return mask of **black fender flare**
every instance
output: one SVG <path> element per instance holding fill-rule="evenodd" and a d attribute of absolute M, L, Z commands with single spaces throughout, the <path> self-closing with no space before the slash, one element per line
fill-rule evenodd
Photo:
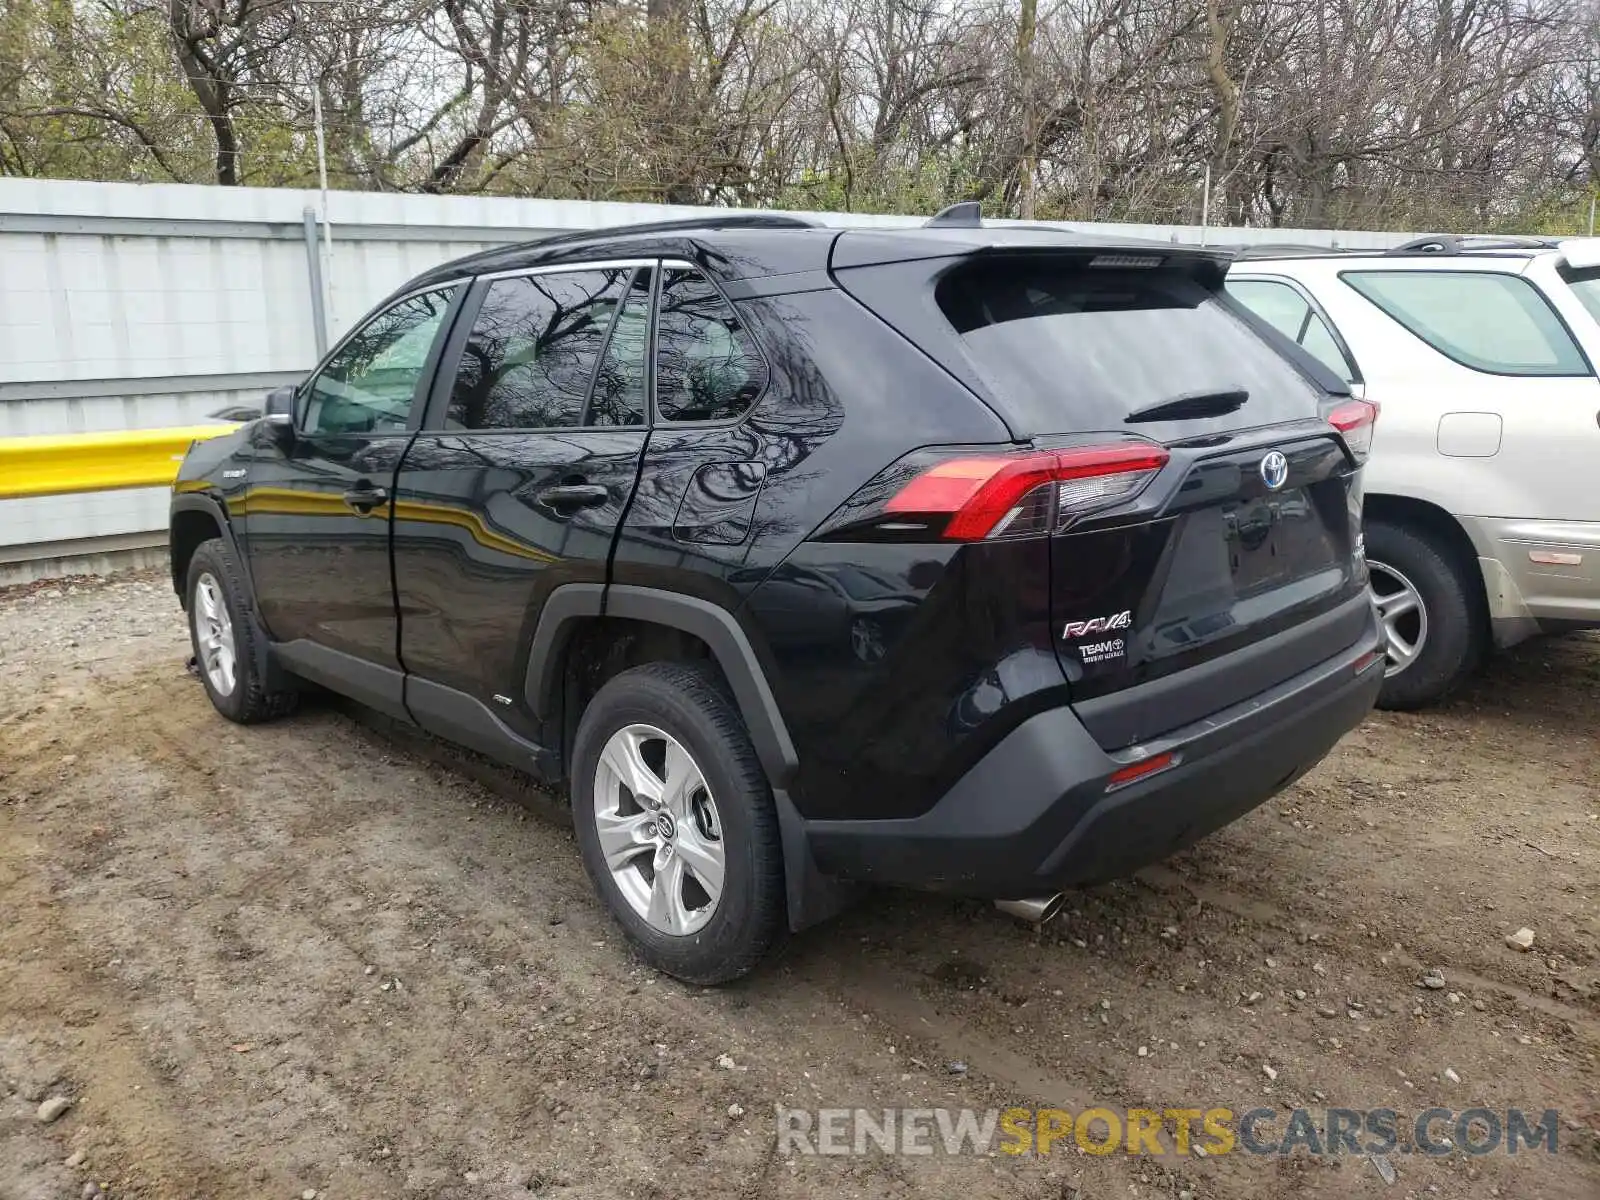
<path fill-rule="evenodd" d="M 602 615 L 647 622 L 684 631 L 702 640 L 710 649 L 733 692 L 769 781 L 775 789 L 787 786 L 798 768 L 798 755 L 754 647 L 732 612 L 701 598 L 641 586 L 573 582 L 556 588 L 545 601 L 531 642 L 525 699 L 531 712 L 542 721 L 552 715 L 562 682 L 557 673 L 564 649 L 581 620 Z"/>
<path fill-rule="evenodd" d="M 185 492 L 172 495 L 169 508 L 169 558 L 171 551 L 171 517 L 186 512 L 203 512 L 211 518 L 228 544 L 246 577 L 250 579 L 248 566 L 237 542 L 230 520 L 222 503 L 208 492 Z M 174 576 L 174 584 L 181 596 L 185 583 Z M 250 599 L 253 607 L 254 598 L 252 585 Z"/>
<path fill-rule="evenodd" d="M 582 620 L 603 615 L 649 622 L 684 631 L 706 643 L 729 684 L 773 792 L 784 859 L 789 924 L 795 931 L 827 918 L 847 905 L 856 889 L 820 874 L 811 855 L 805 822 L 787 792 L 798 768 L 798 755 L 757 652 L 732 611 L 697 597 L 636 585 L 575 583 L 557 587 L 545 601 L 531 642 L 525 696 L 530 712 L 543 721 L 553 714 L 562 683 L 558 668 L 567 645 Z"/>

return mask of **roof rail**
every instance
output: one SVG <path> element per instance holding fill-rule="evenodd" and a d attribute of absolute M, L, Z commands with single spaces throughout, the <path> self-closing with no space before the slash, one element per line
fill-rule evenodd
<path fill-rule="evenodd" d="M 1266 243 L 1246 244 L 1214 244 L 1214 248 L 1234 251 L 1236 260 L 1351 254 L 1361 252 L 1347 247 L 1337 247 L 1322 245 Z"/>
<path fill-rule="evenodd" d="M 730 210 L 724 214 L 706 214 L 700 216 L 571 231 L 533 240 L 530 245 L 544 246 L 621 236 L 644 234 L 694 231 L 700 229 L 764 228 L 814 228 L 822 225 L 819 221 L 786 214 Z"/>
<path fill-rule="evenodd" d="M 941 210 L 925 223 L 925 227 L 946 227 L 977 228 L 982 226 L 981 215 L 981 206 L 979 202 L 969 201 L 950 205 Z"/>
<path fill-rule="evenodd" d="M 1490 250 L 1540 249 L 1556 248 L 1560 239 L 1533 236 L 1495 235 L 1466 235 L 1440 234 L 1418 238 L 1383 252 L 1389 256 L 1428 255 L 1455 255 L 1471 251 Z"/>

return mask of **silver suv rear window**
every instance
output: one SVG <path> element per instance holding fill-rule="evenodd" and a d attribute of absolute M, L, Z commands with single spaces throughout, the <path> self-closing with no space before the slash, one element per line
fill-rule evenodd
<path fill-rule="evenodd" d="M 1508 274 L 1490 272 L 1369 270 L 1341 272 L 1341 279 L 1400 324 L 1443 355 L 1464 366 L 1486 373 L 1516 376 L 1590 376 L 1590 367 L 1564 324 L 1540 292 L 1527 280 Z"/>

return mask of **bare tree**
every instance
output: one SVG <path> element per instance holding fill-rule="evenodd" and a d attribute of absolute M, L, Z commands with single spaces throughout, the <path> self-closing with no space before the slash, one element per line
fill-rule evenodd
<path fill-rule="evenodd" d="M 1591 0 L 433 0 L 12 0 L 0 14 L 0 172 L 303 186 L 315 177 L 313 96 L 323 112 L 331 181 L 341 187 L 916 211 L 971 197 L 999 216 L 1196 221 L 1209 173 L 1213 210 L 1229 222 L 1417 228 L 1570 228 L 1586 210 L 1600 170 L 1600 14 Z"/>
<path fill-rule="evenodd" d="M 241 102 L 241 89 L 267 71 L 273 55 L 288 40 L 293 24 L 285 19 L 289 11 L 288 0 L 166 0 L 166 15 L 177 60 L 185 80 L 208 121 L 215 143 L 215 181 L 223 186 L 240 183 L 241 144 L 235 113 Z"/>

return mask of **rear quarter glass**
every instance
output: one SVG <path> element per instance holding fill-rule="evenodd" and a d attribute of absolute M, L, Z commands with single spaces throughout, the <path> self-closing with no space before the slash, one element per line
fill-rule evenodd
<path fill-rule="evenodd" d="M 1014 425 L 1040 433 L 1125 429 L 1161 441 L 1299 420 L 1325 412 L 1331 396 L 1289 357 L 1304 354 L 1187 270 L 1173 268 L 1105 269 L 1039 257 L 965 263 L 945 273 L 936 283 L 935 299 L 967 357 Z M 1235 411 L 1219 416 L 1127 423 L 1132 412 L 1176 397 L 1245 390 L 1249 399 Z"/>

